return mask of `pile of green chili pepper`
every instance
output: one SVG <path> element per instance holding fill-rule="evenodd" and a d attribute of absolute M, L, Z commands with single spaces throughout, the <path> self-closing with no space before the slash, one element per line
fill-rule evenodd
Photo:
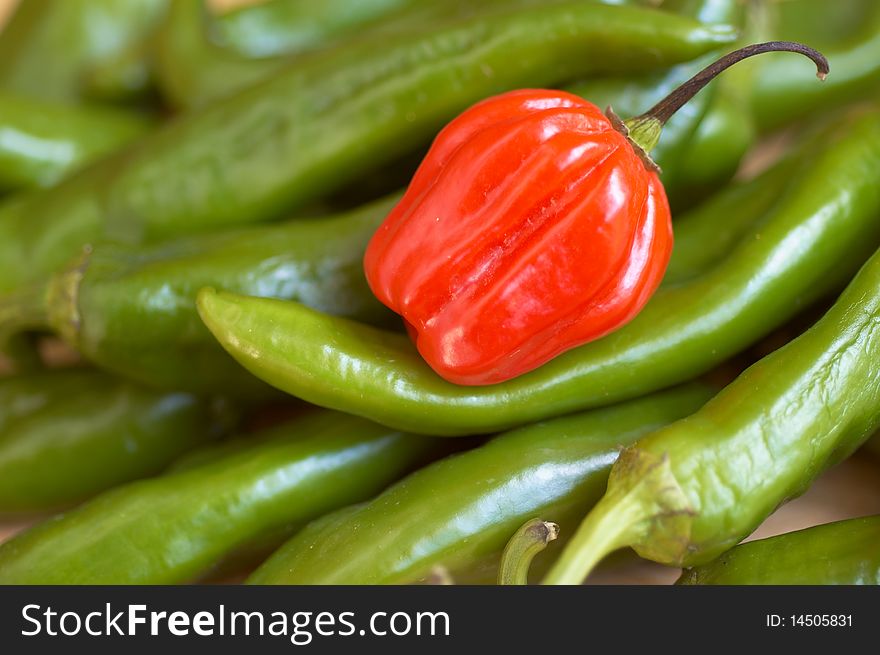
<path fill-rule="evenodd" d="M 682 570 L 677 584 L 880 584 L 880 516 L 854 518 L 742 543 L 780 504 L 803 493 L 823 471 L 851 456 L 880 426 L 880 4 L 871 0 L 484 0 L 261 0 L 222 10 L 203 0 L 42 0 L 20 2 L 0 30 L 0 525 L 23 529 L 0 545 L 0 584 L 180 584 L 221 579 L 260 584 L 580 583 L 611 551 L 630 546 L 642 557 Z M 652 155 L 671 206 L 675 246 L 658 290 L 626 325 L 502 383 L 470 387 L 447 381 L 424 361 L 399 317 L 375 297 L 364 271 L 364 255 L 442 128 L 475 103 L 516 89 L 560 89 L 627 117 L 641 115 L 720 56 L 758 41 L 799 41 L 822 51 L 831 67 L 827 81 L 818 84 L 811 62 L 784 52 L 749 58 L 712 82 L 668 122 Z"/>

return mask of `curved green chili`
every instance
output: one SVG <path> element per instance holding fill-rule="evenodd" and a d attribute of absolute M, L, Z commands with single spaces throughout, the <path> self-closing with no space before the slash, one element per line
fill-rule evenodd
<path fill-rule="evenodd" d="M 623 452 L 612 470 L 605 496 L 589 514 L 548 575 L 547 583 L 579 583 L 605 553 L 630 545 L 642 556 L 662 563 L 689 566 L 705 563 L 727 550 L 753 531 L 779 504 L 804 492 L 823 470 L 849 455 L 880 426 L 880 378 L 875 367 L 880 354 L 880 251 L 869 260 L 833 306 L 811 329 L 752 366 L 695 414 L 651 434 Z"/>
<path fill-rule="evenodd" d="M 739 545 L 707 564 L 684 571 L 676 584 L 695 585 L 831 585 L 880 584 L 880 515 L 830 523 Z"/>
<path fill-rule="evenodd" d="M 880 169 L 880 110 L 873 109 L 842 122 L 800 150 L 805 165 L 767 216 L 712 270 L 689 281 L 660 290 L 632 322 L 608 336 L 565 353 L 536 370 L 508 382 L 484 387 L 461 387 L 442 380 L 422 360 L 407 337 L 320 313 L 295 303 L 245 297 L 205 290 L 198 296 L 199 314 L 220 342 L 246 368 L 274 386 L 313 403 L 369 417 L 378 422 L 410 430 L 450 435 L 487 432 L 633 397 L 700 375 L 783 323 L 800 308 L 844 284 L 880 241 L 880 190 L 871 171 Z"/>
<path fill-rule="evenodd" d="M 0 92 L 0 189 L 10 190 L 52 185 L 72 171 L 110 152 L 128 144 L 145 133 L 155 124 L 151 118 L 126 110 L 102 107 L 70 106 L 30 99 Z"/>
<path fill-rule="evenodd" d="M 328 412 L 315 412 L 250 437 L 254 442 L 169 474 L 114 489 L 78 508 L 37 525 L 0 546 L 0 584 L 164 584 L 194 581 L 238 550 L 275 539 L 281 540 L 299 525 L 343 505 L 366 499 L 437 451 L 437 441 L 396 432 L 356 418 Z"/>
<path fill-rule="evenodd" d="M 662 12 L 579 2 L 554 3 L 544 6 L 494 12 L 419 30 L 357 41 L 290 66 L 273 78 L 206 108 L 170 122 L 124 157 L 112 158 L 13 210 L 0 209 L 0 293 L 53 272 L 76 254 L 77 249 L 103 235 L 119 240 L 142 241 L 279 218 L 342 187 L 363 173 L 424 145 L 448 119 L 476 101 L 499 91 L 530 85 L 550 85 L 594 72 L 650 69 L 687 60 L 732 40 L 731 28 L 704 25 Z"/>
<path fill-rule="evenodd" d="M 429 22 L 434 14 L 450 13 L 446 5 L 457 5 L 456 2 L 435 2 L 419 5 L 411 0 L 370 0 L 366 1 L 334 0 L 317 3 L 299 0 L 281 0 L 245 7 L 214 18 L 203 0 L 179 0 L 172 4 L 154 39 L 154 66 L 158 84 L 166 100 L 176 107 L 189 108 L 203 106 L 270 77 L 291 63 L 292 58 L 334 44 L 335 40 L 359 28 L 358 38 L 372 29 L 371 22 L 384 17 L 378 27 L 384 31 L 402 20 L 388 19 L 399 9 L 412 5 L 422 13 L 427 9 Z M 526 0 L 502 0 L 513 6 Z"/>
<path fill-rule="evenodd" d="M 367 503 L 313 523 L 283 546 L 249 578 L 255 584 L 373 584 L 418 582 L 427 578 L 438 564 L 458 578 L 487 562 L 494 566 L 507 540 L 526 519 L 539 514 L 575 520 L 601 496 L 611 466 L 622 446 L 629 445 L 649 431 L 696 411 L 711 395 L 710 389 L 694 384 L 615 406 L 527 426 L 498 436 L 478 448 L 443 459 L 413 473 Z"/>
<path fill-rule="evenodd" d="M 738 246 L 749 236 L 754 236 L 763 220 L 772 215 L 773 208 L 784 200 L 787 186 L 806 166 L 792 158 L 786 158 L 752 180 L 734 182 L 694 208 L 674 218 L 674 250 L 662 282 L 664 287 L 688 281 L 708 272 L 727 257 L 734 254 Z"/>
<path fill-rule="evenodd" d="M 44 511 L 71 504 L 119 484 L 157 473 L 180 454 L 221 435 L 231 427 L 235 414 L 224 402 L 202 400 L 185 393 L 159 393 L 126 383 L 94 370 L 60 369 L 0 380 L 0 514 Z"/>
<path fill-rule="evenodd" d="M 293 58 L 332 44 L 338 26 L 350 28 L 361 17 L 367 22 L 351 42 L 378 32 L 386 37 L 407 29 L 420 30 L 441 20 L 470 18 L 485 11 L 546 4 L 548 0 L 487 0 L 477 3 L 460 0 L 414 3 L 409 0 L 386 0 L 382 2 L 352 3 L 348 0 L 304 4 L 299 0 L 288 0 L 243 8 L 231 15 L 241 20 L 251 16 L 265 29 L 269 20 L 273 21 L 268 33 L 272 39 L 286 33 L 292 49 L 275 56 L 256 58 L 242 54 L 211 37 L 223 35 L 226 16 L 213 18 L 203 0 L 179 0 L 172 5 L 156 35 L 154 47 L 154 60 L 158 84 L 166 100 L 176 107 L 189 108 L 204 106 L 270 77 L 292 62 Z M 392 14 L 373 26 L 368 23 L 382 8 L 371 4 L 383 5 Z M 411 11 L 394 12 L 395 4 L 405 8 L 409 3 Z M 304 31 L 313 33 L 309 38 L 300 39 Z M 259 45 L 259 37 L 254 33 L 253 38 Z"/>

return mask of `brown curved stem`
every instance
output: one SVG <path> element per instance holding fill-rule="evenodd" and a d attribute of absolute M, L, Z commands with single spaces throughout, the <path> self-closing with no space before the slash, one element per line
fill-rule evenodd
<path fill-rule="evenodd" d="M 747 58 L 769 52 L 795 52 L 810 58 L 816 65 L 818 78 L 823 81 L 829 72 L 829 63 L 821 53 L 800 43 L 781 41 L 771 41 L 747 46 L 726 55 L 701 71 L 685 82 L 643 114 L 624 121 L 617 116 L 609 106 L 606 110 L 606 115 L 614 128 L 626 137 L 648 170 L 660 172 L 659 167 L 654 163 L 649 154 L 659 141 L 662 128 L 668 119 L 719 74 L 731 66 Z"/>
<path fill-rule="evenodd" d="M 804 55 L 812 60 L 817 68 L 817 77 L 823 81 L 829 72 L 828 60 L 818 51 L 800 43 L 784 41 L 771 41 L 746 46 L 724 56 L 695 75 L 639 117 L 651 117 L 663 124 L 679 109 L 719 74 L 736 63 L 753 56 L 769 52 L 792 52 Z"/>

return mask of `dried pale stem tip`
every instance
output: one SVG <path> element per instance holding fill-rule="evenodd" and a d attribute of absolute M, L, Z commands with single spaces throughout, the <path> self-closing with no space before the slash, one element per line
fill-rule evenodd
<path fill-rule="evenodd" d="M 544 521 L 540 519 L 532 519 L 523 525 L 513 536 L 504 549 L 499 570 L 498 583 L 504 585 L 528 585 L 528 574 L 530 565 L 534 557 L 540 552 L 544 550 L 549 543 L 557 538 L 559 534 L 559 526 L 554 523 Z"/>

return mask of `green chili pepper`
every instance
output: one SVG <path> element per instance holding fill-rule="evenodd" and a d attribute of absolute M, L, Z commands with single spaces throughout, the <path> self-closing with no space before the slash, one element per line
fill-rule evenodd
<path fill-rule="evenodd" d="M 202 318 L 227 351 L 254 374 L 282 390 L 319 405 L 340 409 L 403 429 L 449 435 L 488 432 L 640 395 L 700 375 L 783 323 L 805 305 L 842 286 L 876 246 L 880 237 L 880 191 L 872 172 L 880 168 L 880 111 L 874 109 L 845 120 L 806 144 L 795 156 L 805 160 L 804 169 L 792 180 L 770 213 L 712 270 L 689 281 L 662 289 L 630 324 L 604 338 L 569 351 L 536 370 L 508 382 L 482 387 L 462 387 L 443 381 L 423 361 L 407 337 L 329 316 L 295 303 L 243 297 L 204 289 L 197 300 Z"/>
<path fill-rule="evenodd" d="M 880 584 L 880 515 L 835 522 L 751 542 L 737 546 L 710 563 L 685 571 L 676 584 L 699 585 L 829 585 Z"/>
<path fill-rule="evenodd" d="M 0 188 L 8 190 L 52 185 L 73 170 L 129 143 L 146 132 L 153 124 L 153 119 L 125 110 L 100 107 L 67 106 L 0 93 Z"/>
<path fill-rule="evenodd" d="M 781 503 L 804 492 L 823 470 L 848 456 L 880 426 L 880 377 L 875 369 L 880 350 L 880 252 L 870 259 L 830 310 L 808 331 L 750 367 L 697 413 L 645 437 L 623 453 L 611 471 L 607 493 L 582 524 L 546 579 L 547 583 L 578 583 L 605 554 L 624 546 L 632 546 L 640 555 L 662 563 L 686 566 L 702 564 L 726 551 L 755 529 Z"/>
<path fill-rule="evenodd" d="M 497 436 L 483 446 L 434 463 L 406 477 L 373 500 L 352 511 L 343 512 L 306 529 L 292 539 L 254 573 L 248 581 L 259 584 L 359 584 L 404 583 L 422 580 L 439 564 L 455 575 L 497 557 L 509 538 L 527 517 L 551 512 L 555 517 L 578 517 L 601 496 L 609 470 L 619 450 L 647 432 L 693 412 L 712 396 L 707 387 L 692 385 L 616 406 L 535 424 Z"/>
<path fill-rule="evenodd" d="M 0 211 L 0 293 L 50 273 L 72 257 L 77 249 L 103 235 L 126 241 L 156 239 L 280 217 L 338 189 L 364 172 L 422 146 L 452 116 L 486 95 L 521 86 L 553 84 L 593 72 L 649 69 L 689 59 L 731 40 L 732 31 L 660 12 L 579 2 L 554 4 L 489 14 L 420 31 L 361 41 L 311 57 L 267 80 L 206 109 L 173 121 L 126 157 L 105 162 L 55 188 L 68 202 L 43 197 L 25 202 L 25 207 Z"/>
<path fill-rule="evenodd" d="M 370 0 L 363 2 L 344 0 L 317 3 L 300 0 L 280 0 L 247 7 L 213 19 L 203 0 L 179 0 L 172 5 L 157 33 L 154 46 L 154 62 L 158 83 L 165 98 L 175 107 L 188 108 L 203 106 L 270 77 L 289 64 L 292 57 L 328 46 L 337 38 L 359 26 L 361 35 L 372 30 L 370 22 L 385 16 L 379 27 L 385 32 L 408 17 L 388 21 L 388 14 L 412 4 L 422 12 L 429 10 L 428 21 L 461 5 L 458 1 L 436 2 L 419 5 L 410 0 Z M 507 4 L 522 3 L 527 0 L 490 0 L 490 4 L 502 2 Z M 254 56 L 253 50 L 264 54 Z"/>
<path fill-rule="evenodd" d="M 273 536 L 282 539 L 300 525 L 340 506 L 366 499 L 437 451 L 437 441 L 398 433 L 354 417 L 328 412 L 314 412 L 251 437 L 256 442 L 227 452 L 164 476 L 138 482 L 109 491 L 77 509 L 44 522 L 0 546 L 0 584 L 166 584 L 192 581 L 209 572 L 221 559 Z"/>
<path fill-rule="evenodd" d="M 98 376 L 102 379 L 108 379 L 90 368 L 77 368 L 61 369 L 50 375 L 44 371 L 39 374 L 0 378 L 0 435 L 4 432 L 8 424 L 16 419 L 39 411 L 57 399 L 66 397 L 88 385 Z"/>
<path fill-rule="evenodd" d="M 327 47 L 337 25 L 351 26 L 363 10 L 366 19 L 381 7 L 371 7 L 369 1 L 358 11 L 352 11 L 350 0 L 333 1 L 316 6 L 310 2 L 306 8 L 300 0 L 290 0 L 243 8 L 234 15 L 254 15 L 258 22 L 265 23 L 270 16 L 276 18 L 269 34 L 288 33 L 295 44 L 304 30 L 313 30 L 321 23 L 328 28 L 319 39 L 320 31 L 281 56 L 257 58 L 243 55 L 211 39 L 212 32 L 221 32 L 223 18 L 213 20 L 203 0 L 179 0 L 173 4 L 157 34 L 155 46 L 155 64 L 159 86 L 166 100 L 174 107 L 191 108 L 204 106 L 274 75 L 291 62 L 291 58 L 322 46 Z M 460 0 L 420 3 L 385 0 L 386 5 L 413 5 L 409 11 L 393 12 L 376 25 L 364 25 L 356 39 L 381 33 L 383 39 L 406 30 L 423 30 L 426 25 L 436 25 L 438 21 L 471 18 L 487 11 L 545 4 L 549 0 L 486 0 L 476 3 Z M 310 20 L 302 21 L 305 12 L 311 15 Z"/>
<path fill-rule="evenodd" d="M 719 79 L 717 88 L 698 126 L 687 142 L 681 148 L 681 157 L 677 161 L 677 166 L 672 169 L 670 202 L 675 207 L 686 208 L 709 193 L 736 173 L 743 158 L 754 144 L 758 136 L 754 119 L 749 111 L 743 88 L 738 88 L 733 80 Z"/>
<path fill-rule="evenodd" d="M 54 276 L 47 290 L 23 291 L 0 300 L 0 331 L 19 329 L 53 329 L 88 359 L 105 368 L 156 387 L 207 393 L 223 393 L 235 388 L 236 397 L 260 397 L 278 392 L 250 376 L 224 352 L 198 317 L 195 305 L 196 292 L 206 284 L 237 292 L 297 300 L 321 310 L 378 325 L 390 325 L 395 316 L 372 296 L 363 274 L 362 261 L 366 244 L 397 199 L 396 195 L 333 218 L 303 220 L 187 238 L 146 246 L 100 244 L 89 250 L 70 269 Z"/>
<path fill-rule="evenodd" d="M 165 10 L 167 0 L 29 0 L 19 2 L 14 13 L 0 34 L 0 89 L 44 100 L 76 102 L 84 96 L 83 80 L 90 69 L 115 56 L 133 43 L 141 41 L 152 29 Z"/>
<path fill-rule="evenodd" d="M 157 473 L 183 452 L 217 437 L 230 428 L 234 415 L 226 403 L 200 400 L 188 394 L 153 392 L 93 370 L 60 369 L 0 380 L 0 514 L 43 511 L 74 503 L 118 484 Z"/>
<path fill-rule="evenodd" d="M 845 41 L 859 34 L 864 28 L 876 4 L 875 0 L 837 0 L 833 4 L 823 0 L 775 0 L 763 3 L 780 39 L 806 40 L 815 45 L 816 49 L 823 49 L 827 46 Z"/>
<path fill-rule="evenodd" d="M 392 13 L 402 8 L 424 4 L 424 0 L 325 0 L 318 2 L 311 0 L 272 0 L 253 6 L 246 6 L 226 13 L 218 17 L 215 27 L 218 40 L 237 52 L 250 57 L 265 57 L 309 51 L 339 37 L 349 37 L 374 21 L 385 19 Z M 449 0 L 443 0 L 437 4 L 446 4 Z"/>
<path fill-rule="evenodd" d="M 749 236 L 753 238 L 761 223 L 784 198 L 787 183 L 807 167 L 793 158 L 786 158 L 754 179 L 732 183 L 698 206 L 676 217 L 674 221 L 675 241 L 673 254 L 662 281 L 663 287 L 686 282 L 708 272 L 730 255 L 734 255 L 738 246 Z M 722 222 L 717 219 L 721 216 L 725 217 Z"/>

